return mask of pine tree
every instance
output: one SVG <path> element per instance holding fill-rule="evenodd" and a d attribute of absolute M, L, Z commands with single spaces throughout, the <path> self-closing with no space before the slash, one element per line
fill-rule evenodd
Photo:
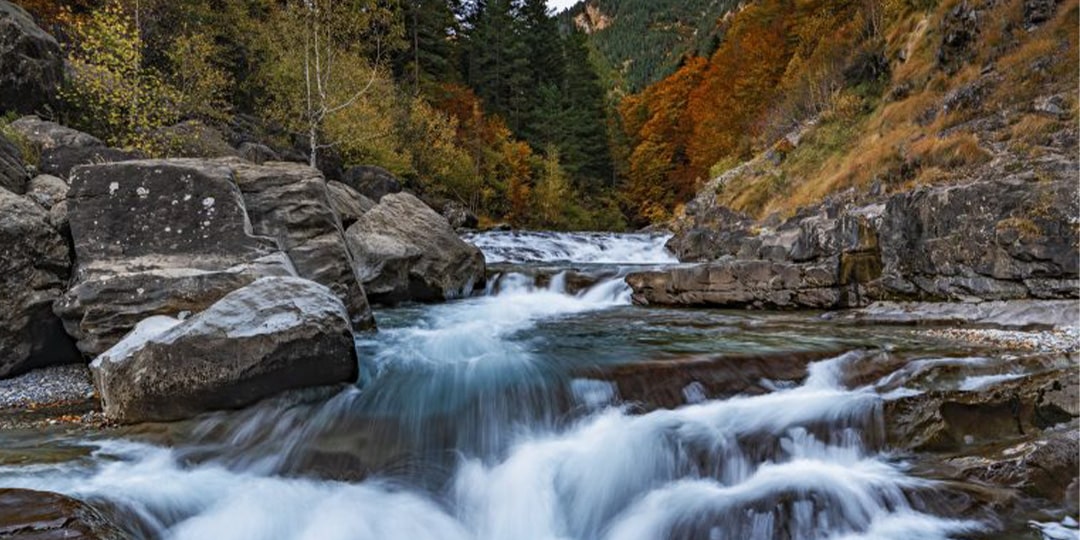
<path fill-rule="evenodd" d="M 454 0 L 406 0 L 403 4 L 403 12 L 406 46 L 394 59 L 394 68 L 396 77 L 417 94 L 439 83 L 453 83 L 458 79 L 458 51 L 453 37 L 461 32 L 455 14 L 455 9 L 459 3 Z"/>

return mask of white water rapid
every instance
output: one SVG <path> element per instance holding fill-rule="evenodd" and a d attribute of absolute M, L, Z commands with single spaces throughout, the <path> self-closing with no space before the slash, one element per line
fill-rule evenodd
<path fill-rule="evenodd" d="M 0 485 L 63 492 L 134 517 L 127 525 L 137 537 L 179 539 L 567 540 L 758 539 L 947 539 L 984 529 L 985 523 L 940 515 L 936 483 L 915 477 L 883 447 L 882 399 L 873 386 L 850 388 L 842 381 L 845 367 L 869 353 L 852 351 L 810 364 L 805 378 L 764 393 L 710 400 L 700 385 L 684 391 L 690 405 L 649 410 L 621 400 L 615 383 L 585 375 L 600 367 L 598 354 L 626 345 L 646 351 L 661 346 L 633 339 L 643 311 L 629 306 L 628 290 L 620 278 L 601 282 L 576 294 L 567 294 L 557 278 L 548 288 L 535 287 L 530 279 L 509 278 L 496 294 L 434 306 L 414 306 L 379 312 L 381 331 L 358 345 L 375 372 L 365 388 L 348 390 L 320 405 L 265 404 L 244 412 L 212 415 L 196 424 L 191 437 L 164 446 L 136 438 L 79 440 L 93 451 L 80 459 L 0 467 Z M 662 237 L 533 234 L 471 237 L 491 260 L 576 259 L 617 264 L 665 262 Z"/>

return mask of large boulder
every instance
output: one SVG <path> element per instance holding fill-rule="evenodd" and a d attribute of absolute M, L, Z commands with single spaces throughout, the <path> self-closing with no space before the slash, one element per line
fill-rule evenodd
<path fill-rule="evenodd" d="M 918 300 L 1004 300 L 1024 298 L 1077 298 L 1080 294 L 1078 278 L 1080 239 L 1075 221 L 1080 212 L 1075 179 L 1046 181 L 1013 178 L 959 185 L 921 188 L 894 196 L 887 203 L 879 233 L 883 271 L 882 284 L 891 298 Z"/>
<path fill-rule="evenodd" d="M 90 364 L 106 417 L 117 422 L 167 421 L 190 417 L 206 411 L 241 407 L 286 390 L 356 381 L 358 366 L 348 313 L 339 299 L 326 287 L 300 277 L 263 278 L 222 298 L 204 311 L 185 320 L 157 317 L 144 321 L 122 341 Z"/>
<path fill-rule="evenodd" d="M 445 218 L 408 193 L 398 193 L 384 196 L 380 203 L 360 217 L 348 230 L 346 236 L 356 262 L 357 271 L 372 302 L 391 303 L 409 300 L 422 301 L 440 301 L 470 294 L 474 287 L 482 287 L 485 281 L 485 264 L 483 255 L 477 248 L 460 239 Z"/>
<path fill-rule="evenodd" d="M 70 228 L 77 261 L 74 284 L 53 306 L 69 333 L 78 340 L 79 348 L 87 355 L 97 355 L 117 342 L 140 321 L 150 316 L 201 311 L 230 292 L 264 276 L 292 274 L 291 265 L 280 253 L 273 239 L 254 236 L 232 169 L 221 164 L 194 160 L 146 160 L 76 167 L 68 199 Z"/>
<path fill-rule="evenodd" d="M 377 203 L 386 195 L 401 192 L 402 186 L 399 180 L 391 173 L 385 169 L 375 166 L 362 165 L 352 167 L 345 171 L 342 182 Z"/>
<path fill-rule="evenodd" d="M 56 40 L 35 24 L 31 16 L 23 9 L 9 2 L 0 0 L 0 88 L 0 112 L 14 112 L 29 114 L 55 104 L 58 88 L 64 77 L 63 54 Z"/>
<path fill-rule="evenodd" d="M 21 151 L 7 138 L 0 134 L 0 189 L 5 189 L 16 194 L 23 194 L 26 190 L 26 185 L 30 177 L 25 165 Z"/>
<path fill-rule="evenodd" d="M 83 502 L 56 493 L 22 489 L 0 489 L 0 538 L 19 540 L 118 540 L 130 537 L 101 513 Z"/>
<path fill-rule="evenodd" d="M 41 366 L 80 361 L 81 358 L 57 317 L 52 313 L 52 304 L 66 288 L 71 268 L 69 247 L 62 237 L 49 223 L 48 214 L 33 202 L 0 189 L 0 378 L 16 375 Z"/>
<path fill-rule="evenodd" d="M 280 247 L 289 257 L 299 276 L 315 281 L 332 289 L 344 303 L 349 311 L 354 328 L 358 330 L 374 327 L 374 320 L 364 290 L 359 281 L 344 236 L 344 229 L 334 207 L 327 185 L 321 172 L 303 164 L 279 162 L 255 165 L 238 160 L 228 160 L 244 198 L 245 206 L 255 234 L 274 238 Z"/>

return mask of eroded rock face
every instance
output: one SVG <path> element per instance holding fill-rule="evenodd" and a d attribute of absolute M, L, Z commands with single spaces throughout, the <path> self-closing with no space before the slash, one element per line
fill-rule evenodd
<path fill-rule="evenodd" d="M 1077 253 L 1080 246 L 1075 218 L 1080 214 L 1075 180 L 1042 181 L 1008 180 L 919 189 L 892 197 L 887 204 L 880 231 L 882 260 L 885 268 L 882 283 L 891 297 L 913 300 L 1003 300 L 1025 298 L 1077 298 L 1080 294 Z"/>
<path fill-rule="evenodd" d="M 355 381 L 359 370 L 348 313 L 336 295 L 326 287 L 299 277 L 262 278 L 223 297 L 204 311 L 184 321 L 161 316 L 142 321 L 133 333 L 90 364 L 106 416 L 117 422 L 167 421 L 193 416 L 206 411 L 241 407 L 286 390 Z"/>
<path fill-rule="evenodd" d="M 81 361 L 80 357 L 56 316 L 52 312 L 52 303 L 64 292 L 72 268 L 68 244 L 49 223 L 49 215 L 32 201 L 0 189 L 0 378 L 16 375 L 42 366 Z"/>
<path fill-rule="evenodd" d="M 0 111 L 12 111 L 24 114 L 33 113 L 55 103 L 58 89 L 63 79 L 63 54 L 56 40 L 35 24 L 31 16 L 21 8 L 7 1 L 0 1 L 0 66 L 4 66 L 0 73 Z"/>
<path fill-rule="evenodd" d="M 78 167 L 73 175 L 69 197 L 71 233 L 78 262 L 72 287 L 57 301 L 55 309 L 85 355 L 95 355 L 107 350 L 145 317 L 201 311 L 231 291 L 264 276 L 292 274 L 292 270 L 272 239 L 253 236 L 240 191 L 234 182 L 232 170 L 219 164 L 195 161 L 146 160 Z"/>
<path fill-rule="evenodd" d="M 330 193 L 321 172 L 305 165 L 293 163 L 269 163 L 259 166 L 230 160 L 230 166 L 235 174 L 235 180 L 243 195 L 245 206 L 255 234 L 274 238 L 293 263 L 298 275 L 329 287 L 346 305 L 355 329 L 360 330 L 374 327 L 374 321 L 365 292 L 356 274 L 351 255 L 345 241 L 343 225 L 335 211 Z"/>
<path fill-rule="evenodd" d="M 82 502 L 57 493 L 20 489 L 0 489 L 0 537 L 18 540 L 119 540 L 130 537 L 105 518 L 101 513 Z"/>
<path fill-rule="evenodd" d="M 485 281 L 485 266 L 483 254 L 475 247 L 461 240 L 443 217 L 412 195 L 405 192 L 384 196 L 381 202 L 362 216 L 347 230 L 346 237 L 356 262 L 357 271 L 372 302 L 393 303 L 409 300 L 422 301 L 439 301 L 469 294 L 475 287 L 482 287 Z"/>
<path fill-rule="evenodd" d="M 837 264 L 835 260 L 817 265 L 797 264 L 762 260 L 727 259 L 706 264 L 630 274 L 626 279 L 633 290 L 633 301 L 638 304 L 682 305 L 724 307 L 744 307 L 782 309 L 803 308 L 826 309 L 844 306 L 837 276 Z"/>
<path fill-rule="evenodd" d="M 0 133 L 0 189 L 5 189 L 16 194 L 25 193 L 29 179 L 29 174 L 26 169 L 22 154 L 16 146 Z"/>

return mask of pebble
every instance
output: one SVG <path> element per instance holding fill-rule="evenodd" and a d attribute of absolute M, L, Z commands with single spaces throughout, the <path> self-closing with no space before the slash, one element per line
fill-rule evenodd
<path fill-rule="evenodd" d="M 935 337 L 969 342 L 979 344 L 997 346 L 1013 350 L 1019 350 L 1054 353 L 1075 353 L 1080 352 L 1080 327 L 1073 326 L 1044 331 L 1027 331 L 984 329 L 960 329 L 956 328 L 927 330 L 927 333 Z"/>
<path fill-rule="evenodd" d="M 0 380 L 0 409 L 11 408 L 23 408 L 37 404 L 82 400 L 95 395 L 88 367 L 82 364 L 72 364 L 70 365 L 56 366 L 39 369 L 8 379 Z"/>

